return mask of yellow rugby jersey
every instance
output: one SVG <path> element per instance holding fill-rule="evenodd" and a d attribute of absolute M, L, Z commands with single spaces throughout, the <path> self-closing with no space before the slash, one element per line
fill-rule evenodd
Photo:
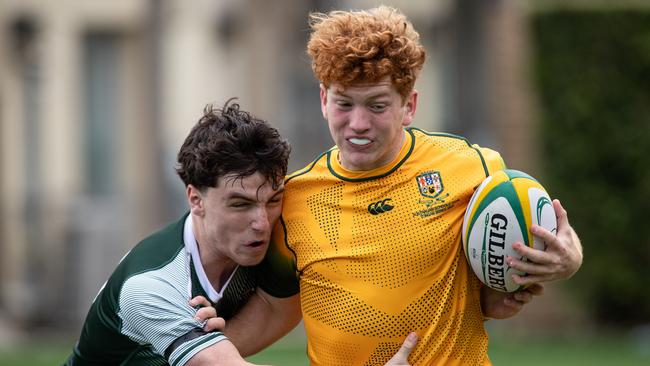
<path fill-rule="evenodd" d="M 308 354 L 313 365 L 382 365 L 398 350 L 407 334 L 415 330 L 420 340 L 408 360 L 415 365 L 490 365 L 487 355 L 487 340 L 479 299 L 480 284 L 469 267 L 462 251 L 461 228 L 465 209 L 474 190 L 490 173 L 505 168 L 500 155 L 494 151 L 470 145 L 464 138 L 445 134 L 434 134 L 408 127 L 404 144 L 398 156 L 387 166 L 367 172 L 351 172 L 342 167 L 337 160 L 338 149 L 332 148 L 311 164 L 286 179 L 283 214 L 274 234 L 270 257 L 286 259 L 274 263 L 293 263 L 299 274 L 302 311 L 308 339 Z"/>

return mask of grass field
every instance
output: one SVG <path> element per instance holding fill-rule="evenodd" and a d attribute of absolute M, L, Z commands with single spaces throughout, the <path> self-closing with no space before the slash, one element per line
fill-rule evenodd
<path fill-rule="evenodd" d="M 650 365 L 650 344 L 640 344 L 626 341 L 626 337 L 604 336 L 596 337 L 583 337 L 578 340 L 540 340 L 542 339 L 516 341 L 500 339 L 491 339 L 489 354 L 495 366 L 536 366 L 540 365 L 569 366 L 589 365 L 594 366 L 635 366 Z M 60 365 L 67 356 L 70 349 L 70 343 L 58 344 L 49 342 L 26 345 L 9 348 L 0 348 L 0 366 L 42 366 Z M 308 364 L 305 354 L 305 341 L 298 337 L 291 337 L 282 340 L 263 352 L 248 359 L 254 362 L 285 366 L 300 366 Z"/>
<path fill-rule="evenodd" d="M 490 339 L 490 358 L 495 366 L 579 366 L 583 365 L 596 366 L 639 366 L 650 365 L 650 344 L 644 345 L 630 341 L 626 337 L 614 336 L 594 336 L 568 340 L 556 340 L 542 339 L 513 341 L 512 339 L 494 338 Z M 254 362 L 290 366 L 307 365 L 307 359 L 305 355 L 305 345 L 301 342 L 287 342 L 283 340 L 256 356 L 248 359 Z"/>

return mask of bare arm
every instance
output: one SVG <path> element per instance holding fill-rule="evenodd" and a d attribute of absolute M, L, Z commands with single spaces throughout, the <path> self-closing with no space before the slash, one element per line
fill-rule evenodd
<path fill-rule="evenodd" d="M 192 366 L 215 365 L 242 366 L 255 365 L 244 360 L 242 356 L 248 356 L 257 352 L 269 345 L 287 333 L 297 325 L 301 318 L 299 294 L 288 298 L 276 298 L 258 288 L 255 293 L 243 308 L 238 311 L 236 315 L 225 323 L 223 319 L 218 317 L 216 311 L 206 299 L 200 296 L 189 301 L 192 306 L 200 305 L 205 306 L 198 310 L 196 315 L 197 319 L 206 322 L 203 330 L 208 331 L 221 328 L 229 338 L 199 352 L 186 364 Z"/>
<path fill-rule="evenodd" d="M 260 319 L 253 319 L 257 316 L 244 315 L 236 322 L 235 327 L 228 329 L 229 337 L 233 337 L 233 331 L 242 333 L 234 336 L 242 347 L 237 347 L 240 351 L 245 348 L 242 353 L 248 355 L 256 352 L 270 344 L 292 329 L 300 321 L 299 295 L 284 299 L 275 298 L 261 291 L 258 299 L 248 301 L 259 301 L 260 303 L 247 306 L 237 314 L 254 313 L 260 309 L 264 312 L 271 311 L 267 315 L 261 314 Z M 200 304 L 205 306 L 197 311 L 197 319 L 207 322 L 203 330 L 209 331 L 217 329 L 223 329 L 225 323 L 223 319 L 218 317 L 216 311 L 205 298 L 200 296 L 190 300 L 193 306 Z M 409 365 L 408 357 L 416 345 L 418 337 L 416 333 L 410 333 L 405 339 L 401 347 L 393 357 L 387 362 L 385 366 L 400 366 Z M 256 332 L 259 323 L 269 316 L 278 316 L 275 322 L 280 324 L 270 324 L 268 328 L 276 330 L 271 332 Z M 255 338 L 259 338 L 261 333 L 264 341 L 253 340 L 258 343 L 257 347 L 243 347 L 250 339 L 251 334 Z M 287 312 L 282 316 L 274 315 L 274 311 L 268 307 L 278 306 Z M 218 356 L 229 355 L 232 350 L 224 348 Z M 230 319 L 228 325 L 232 323 L 234 319 Z M 270 301 L 265 300 L 268 296 Z"/>
<path fill-rule="evenodd" d="M 230 341 L 226 339 L 203 349 L 193 356 L 185 365 L 192 366 L 222 365 L 229 366 L 250 366 L 254 364 L 248 362 L 243 358 L 235 347 Z M 222 330 L 225 326 L 225 320 L 217 315 L 216 310 L 207 299 L 202 296 L 197 296 L 189 301 L 190 306 L 195 307 L 200 306 L 195 315 L 195 319 L 204 323 L 203 331 L 208 332 L 216 330 Z"/>
<path fill-rule="evenodd" d="M 205 322 L 203 329 L 207 332 L 217 329 L 223 330 L 228 339 L 208 347 L 194 355 L 186 365 L 191 366 L 216 365 L 239 366 L 255 365 L 243 359 L 242 355 L 248 356 L 257 352 L 279 339 L 297 325 L 302 315 L 300 311 L 299 294 L 288 298 L 277 298 L 270 295 L 258 288 L 256 292 L 241 310 L 226 323 L 223 318 L 219 318 L 215 309 L 208 300 L 201 296 L 196 297 L 189 301 L 191 306 L 203 305 L 194 316 L 200 321 Z"/>
<path fill-rule="evenodd" d="M 533 284 L 527 288 L 518 292 L 508 293 L 497 291 L 485 286 L 481 286 L 480 300 L 484 318 L 503 319 L 511 317 L 517 314 L 522 309 L 524 305 L 532 301 L 533 296 L 538 296 L 543 294 L 544 287 L 539 284 Z"/>
<path fill-rule="evenodd" d="M 223 340 L 202 350 L 192 357 L 185 365 L 190 366 L 203 366 L 212 365 L 235 366 L 249 366 L 254 364 L 250 363 L 243 359 L 233 344 L 227 340 Z"/>
<path fill-rule="evenodd" d="M 298 324 L 302 316 L 300 309 L 299 294 L 286 298 L 276 298 L 258 288 L 245 306 L 231 319 L 227 321 L 224 332 L 243 356 L 248 356 L 256 353 L 274 342 L 286 334 Z"/>

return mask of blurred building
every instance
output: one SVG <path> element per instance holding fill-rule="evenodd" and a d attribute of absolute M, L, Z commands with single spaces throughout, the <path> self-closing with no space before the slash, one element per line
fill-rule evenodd
<path fill-rule="evenodd" d="M 331 145 L 327 127 L 320 114 L 317 84 L 312 75 L 304 47 L 308 34 L 307 17 L 308 11 L 377 6 L 377 1 L 141 0 L 64 0 L 60 1 L 0 0 L 0 195 L 1 199 L 0 242 L 0 320 L 18 329 L 39 325 L 77 332 L 90 302 L 121 257 L 141 238 L 185 211 L 184 188 L 174 172 L 175 154 L 206 103 L 220 104 L 237 95 L 243 108 L 272 122 L 293 144 L 291 169 L 299 168 Z M 416 127 L 461 134 L 482 145 L 500 150 L 512 168 L 534 171 L 534 114 L 525 76 L 527 48 L 525 18 L 521 2 L 504 0 L 484 1 L 460 0 L 414 1 L 384 1 L 401 9 L 413 20 L 428 51 L 428 62 L 416 87 L 420 92 Z"/>

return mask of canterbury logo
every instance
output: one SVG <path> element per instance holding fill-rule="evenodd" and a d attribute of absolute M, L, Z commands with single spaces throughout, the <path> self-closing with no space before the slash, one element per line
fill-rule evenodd
<path fill-rule="evenodd" d="M 394 206 L 388 203 L 392 201 L 389 197 L 386 199 L 373 203 L 368 206 L 368 210 L 371 214 L 376 215 L 392 210 Z"/>

